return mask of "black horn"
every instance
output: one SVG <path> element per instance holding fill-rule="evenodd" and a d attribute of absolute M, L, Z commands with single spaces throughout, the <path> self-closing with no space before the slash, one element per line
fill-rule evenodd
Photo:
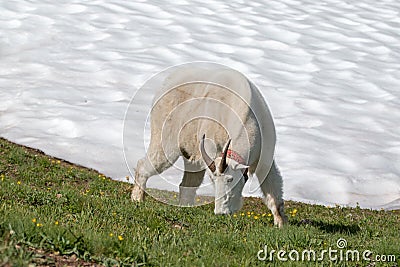
<path fill-rule="evenodd" d="M 202 157 L 204 160 L 206 164 L 211 171 L 211 172 L 215 172 L 216 168 L 214 160 L 212 160 L 210 156 L 206 153 L 204 146 L 205 136 L 205 134 L 204 134 L 201 141 L 200 149 Z"/>
<path fill-rule="evenodd" d="M 231 141 L 231 139 L 229 139 L 225 145 L 223 151 L 222 159 L 219 166 L 219 172 L 222 173 L 226 170 L 227 166 L 226 160 L 230 143 Z"/>

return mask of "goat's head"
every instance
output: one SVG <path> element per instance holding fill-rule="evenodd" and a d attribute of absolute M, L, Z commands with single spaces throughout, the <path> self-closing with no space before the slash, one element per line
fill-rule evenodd
<path fill-rule="evenodd" d="M 242 191 L 246 181 L 247 181 L 247 170 L 248 166 L 242 164 L 232 159 L 228 158 L 228 151 L 231 140 L 229 138 L 223 149 L 222 155 L 214 160 L 206 153 L 204 145 L 205 135 L 203 135 L 200 146 L 202 157 L 208 167 L 210 177 L 213 182 L 215 189 L 215 214 L 231 214 L 242 208 Z"/>

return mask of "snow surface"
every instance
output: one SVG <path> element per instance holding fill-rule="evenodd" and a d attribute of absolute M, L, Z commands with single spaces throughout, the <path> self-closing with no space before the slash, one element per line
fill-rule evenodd
<path fill-rule="evenodd" d="M 267 100 L 274 116 L 278 139 L 276 159 L 284 178 L 284 198 L 315 203 L 351 205 L 374 208 L 400 208 L 400 44 L 400 2 L 396 0 L 375 1 L 371 0 L 347 1 L 330 0 L 214 1 L 180 0 L 169 2 L 155 1 L 91 0 L 86 1 L 62 0 L 9 0 L 0 3 L 0 135 L 15 142 L 40 149 L 51 155 L 94 168 L 116 179 L 124 179 L 129 173 L 124 160 L 122 136 L 124 115 L 132 96 L 148 78 L 167 67 L 189 61 L 214 61 L 241 71 L 257 85 Z M 146 105 L 151 104 L 152 94 L 151 90 L 142 96 L 143 105 L 137 104 L 138 113 L 147 115 Z M 137 159 L 144 155 L 142 151 L 138 151 Z M 143 142 L 143 137 L 138 141 L 138 148 Z"/>

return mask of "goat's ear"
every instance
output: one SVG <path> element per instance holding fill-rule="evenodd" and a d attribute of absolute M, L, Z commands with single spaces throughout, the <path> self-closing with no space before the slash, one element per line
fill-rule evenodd
<path fill-rule="evenodd" d="M 238 163 L 239 164 L 234 165 L 233 168 L 235 170 L 245 169 L 249 168 L 249 166 Z"/>

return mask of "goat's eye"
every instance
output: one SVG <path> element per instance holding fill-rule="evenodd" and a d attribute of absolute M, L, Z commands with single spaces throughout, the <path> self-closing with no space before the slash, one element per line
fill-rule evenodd
<path fill-rule="evenodd" d="M 231 177 L 227 179 L 228 184 L 229 183 L 233 181 L 233 177 Z"/>

